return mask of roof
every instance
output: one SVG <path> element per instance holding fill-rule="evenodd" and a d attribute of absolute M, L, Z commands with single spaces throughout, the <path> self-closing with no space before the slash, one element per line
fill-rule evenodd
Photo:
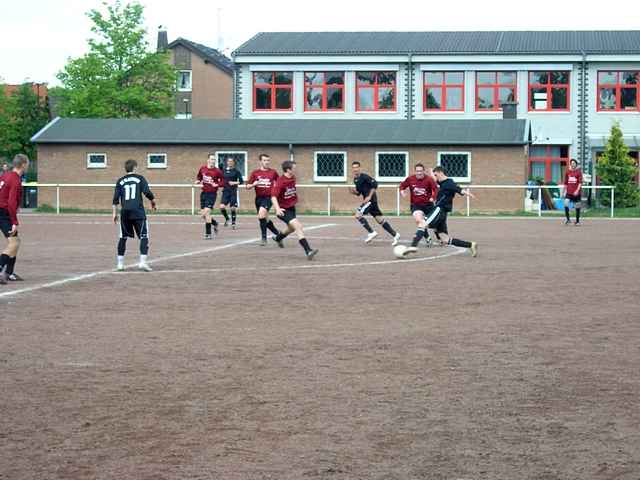
<path fill-rule="evenodd" d="M 417 54 L 431 55 L 438 54 L 461 54 L 498 55 L 521 54 L 581 54 L 583 51 L 588 54 L 619 54 L 632 53 L 637 54 L 640 50 L 640 31 L 474 31 L 464 32 L 265 32 L 259 33 L 235 50 L 232 55 L 316 55 Z"/>
<path fill-rule="evenodd" d="M 184 47 L 208 61 L 216 65 L 229 74 L 233 73 L 234 64 L 232 60 L 217 50 L 195 42 L 179 37 L 168 45 L 167 48 L 170 49 L 179 45 Z"/>
<path fill-rule="evenodd" d="M 528 122 L 522 119 L 516 120 L 491 119 L 473 120 L 309 120 L 220 120 L 198 119 L 185 120 L 165 119 L 80 119 L 58 118 L 33 137 L 32 141 L 42 144 L 234 144 L 242 145 L 255 144 L 340 145 L 344 144 L 385 145 L 523 145 L 528 142 Z"/>

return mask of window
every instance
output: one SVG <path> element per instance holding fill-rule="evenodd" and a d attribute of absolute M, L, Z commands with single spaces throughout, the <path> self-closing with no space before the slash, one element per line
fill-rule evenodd
<path fill-rule="evenodd" d="M 305 111 L 344 111 L 344 72 L 305 72 Z"/>
<path fill-rule="evenodd" d="M 167 168 L 167 153 L 149 153 L 147 156 L 147 169 Z"/>
<path fill-rule="evenodd" d="M 293 72 L 254 72 L 253 80 L 254 84 L 253 93 L 254 91 L 254 111 L 292 111 L 292 106 Z"/>
<path fill-rule="evenodd" d="M 223 169 L 226 165 L 226 161 L 230 158 L 235 159 L 236 167 L 240 172 L 246 180 L 247 174 L 247 151 L 217 151 L 216 154 L 217 164 L 220 169 Z"/>
<path fill-rule="evenodd" d="M 456 182 L 471 182 L 471 156 L 470 152 L 439 152 L 437 165 L 443 167 L 447 176 L 452 178 Z"/>
<path fill-rule="evenodd" d="M 546 71 L 544 72 L 529 72 L 529 111 L 569 111 L 570 72 Z"/>
<path fill-rule="evenodd" d="M 107 164 L 107 155 L 103 153 L 87 153 L 87 168 L 106 168 Z"/>
<path fill-rule="evenodd" d="M 178 113 L 175 115 L 175 119 L 190 119 L 192 118 L 192 114 L 190 113 Z"/>
<path fill-rule="evenodd" d="M 182 70 L 178 72 L 177 90 L 183 92 L 187 91 L 187 92 L 192 90 L 192 72 L 189 70 Z"/>
<path fill-rule="evenodd" d="M 314 181 L 346 181 L 346 168 L 347 156 L 346 152 L 314 152 Z"/>
<path fill-rule="evenodd" d="M 502 103 L 516 101 L 516 97 L 517 81 L 516 72 L 476 72 L 476 110 L 481 111 L 500 111 Z"/>
<path fill-rule="evenodd" d="M 424 72 L 424 111 L 464 111 L 464 72 Z"/>
<path fill-rule="evenodd" d="M 553 182 L 557 184 L 562 184 L 564 180 L 564 174 L 569 161 L 568 154 L 569 148 L 566 146 L 532 145 L 529 149 L 529 178 L 534 179 L 538 178 L 543 179 L 545 183 Z"/>
<path fill-rule="evenodd" d="M 356 111 L 395 111 L 396 107 L 396 72 L 356 72 Z"/>
<path fill-rule="evenodd" d="M 639 111 L 639 106 L 638 99 L 640 96 L 640 71 L 598 71 L 598 111 Z"/>
<path fill-rule="evenodd" d="M 376 167 L 376 179 L 384 181 L 403 181 L 408 175 L 408 152 L 376 152 L 376 159 L 375 163 Z"/>

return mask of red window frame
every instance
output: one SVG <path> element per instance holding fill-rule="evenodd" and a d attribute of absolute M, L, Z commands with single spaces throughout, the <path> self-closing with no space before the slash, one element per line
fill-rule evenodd
<path fill-rule="evenodd" d="M 293 111 L 294 102 L 293 93 L 294 73 L 287 71 L 273 71 L 275 72 L 253 72 L 253 112 L 264 112 L 283 111 L 281 112 Z M 271 108 L 262 108 L 258 109 L 256 105 L 256 97 L 257 99 L 256 90 L 258 88 L 266 88 L 271 89 Z M 286 89 L 290 90 L 290 94 L 291 104 L 288 109 L 276 108 L 276 91 L 280 89 L 281 90 Z M 282 73 L 287 73 L 291 74 L 292 78 L 291 84 L 276 84 L 276 75 Z M 264 83 L 256 83 L 256 75 L 264 75 L 268 73 L 271 73 L 272 77 L 272 84 Z"/>
<path fill-rule="evenodd" d="M 481 112 L 495 112 L 502 111 L 502 107 L 499 104 L 499 89 L 512 87 L 514 90 L 514 101 L 517 101 L 518 97 L 517 82 L 517 71 L 476 71 L 475 92 L 475 110 Z M 493 88 L 494 104 L 494 108 L 479 108 L 479 95 L 478 97 L 479 88 Z M 499 73 L 510 73 L 515 74 L 515 83 L 504 84 L 498 83 L 497 78 Z M 493 84 L 479 84 L 478 79 L 478 75 L 482 73 L 482 74 L 493 73 L 495 79 Z"/>
<path fill-rule="evenodd" d="M 528 156 L 528 176 L 531 177 L 532 171 L 532 163 L 545 162 L 545 183 L 552 181 L 552 171 L 551 167 L 552 163 L 565 163 L 565 173 L 570 160 L 569 155 L 569 149 L 567 146 L 547 145 L 545 148 L 545 155 L 541 157 L 540 156 L 536 157 Z M 555 147 L 566 148 L 566 157 L 560 156 L 561 157 L 552 156 L 551 151 Z M 562 177 L 561 182 L 565 181 Z"/>
<path fill-rule="evenodd" d="M 597 73 L 597 111 L 602 112 L 617 112 L 621 111 L 626 112 L 635 112 L 640 111 L 640 71 L 634 70 L 599 70 Z M 600 91 L 605 88 L 606 88 L 615 90 L 616 102 L 615 108 L 611 109 L 606 108 L 602 108 Z M 636 108 L 627 108 L 623 109 L 621 105 L 622 93 L 622 88 L 627 89 L 636 89 Z M 620 81 L 621 74 L 630 73 L 634 71 L 639 82 L 634 85 L 632 84 L 622 84 Z M 616 83 L 600 83 L 600 74 L 607 72 L 616 73 Z"/>
<path fill-rule="evenodd" d="M 546 112 L 550 111 L 559 112 L 566 112 L 570 111 L 571 100 L 570 93 L 570 77 L 571 73 L 568 71 L 552 70 L 554 71 L 532 71 L 528 72 L 528 111 L 533 112 Z M 533 89 L 540 89 L 545 87 L 547 95 L 547 109 L 536 109 L 531 106 L 532 92 Z M 567 108 L 553 108 L 552 94 L 554 89 L 560 89 L 561 87 L 567 90 Z M 531 83 L 531 73 L 546 73 L 548 76 L 547 83 Z M 559 84 L 551 82 L 552 73 L 567 73 L 567 83 Z"/>
<path fill-rule="evenodd" d="M 306 72 L 305 70 L 304 75 L 304 112 L 344 112 L 344 103 L 345 98 L 344 94 L 345 76 L 345 72 L 339 72 L 331 71 L 333 72 L 321 71 L 312 71 Z M 309 88 L 322 88 L 322 109 L 312 109 L 308 108 L 307 99 L 307 93 Z M 342 108 L 327 108 L 327 102 L 328 98 L 327 91 L 328 88 L 335 88 L 341 90 L 342 100 Z M 307 83 L 307 73 L 320 73 L 324 74 L 322 83 Z M 335 74 L 338 73 L 342 74 L 343 84 L 327 84 L 327 74 Z"/>
<path fill-rule="evenodd" d="M 439 112 L 444 111 L 461 112 L 465 111 L 465 71 L 425 71 L 423 74 L 423 112 Z M 454 89 L 454 88 L 462 90 L 462 97 L 461 108 L 457 109 L 448 109 L 446 105 L 447 95 L 447 89 Z M 429 88 L 442 88 L 442 99 L 440 108 L 427 108 L 427 92 Z M 462 84 L 450 84 L 446 83 L 446 73 L 462 73 Z M 443 77 L 441 84 L 433 83 L 427 83 L 426 76 L 435 73 L 441 73 Z"/>
<path fill-rule="evenodd" d="M 368 71 L 356 71 L 356 111 L 359 112 L 375 111 L 386 112 L 393 112 L 397 111 L 397 72 L 393 71 L 376 71 L 372 72 Z M 379 108 L 379 88 L 393 88 L 393 108 Z M 359 93 L 361 89 L 373 89 L 374 95 L 373 108 L 365 109 L 361 108 L 360 103 L 360 97 Z M 374 85 L 367 84 L 361 85 L 357 78 L 359 73 L 373 74 L 375 77 Z M 380 74 L 387 74 L 385 75 L 393 74 L 394 78 L 393 84 L 387 84 L 379 83 L 378 79 Z"/>

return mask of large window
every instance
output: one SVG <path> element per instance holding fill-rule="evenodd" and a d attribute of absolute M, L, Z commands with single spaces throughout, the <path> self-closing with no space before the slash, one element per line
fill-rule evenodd
<path fill-rule="evenodd" d="M 396 72 L 356 72 L 356 111 L 395 111 L 396 107 Z"/>
<path fill-rule="evenodd" d="M 541 71 L 539 72 L 529 72 L 529 111 L 569 111 L 570 73 L 561 71 Z"/>
<path fill-rule="evenodd" d="M 236 168 L 242 174 L 245 179 L 248 175 L 247 170 L 247 151 L 217 151 L 216 156 L 217 164 L 220 169 L 224 169 L 225 166 L 228 159 L 231 158 L 235 160 Z"/>
<path fill-rule="evenodd" d="M 471 182 L 471 156 L 470 152 L 439 152 L 437 161 L 439 166 L 443 167 L 447 176 L 452 178 L 456 182 Z"/>
<path fill-rule="evenodd" d="M 324 151 L 319 151 L 314 153 L 314 181 L 346 181 L 346 168 L 347 156 L 346 152 Z"/>
<path fill-rule="evenodd" d="M 516 72 L 476 72 L 476 110 L 481 111 L 500 111 L 502 103 L 516 101 L 517 97 L 517 77 Z"/>
<path fill-rule="evenodd" d="M 192 74 L 191 70 L 182 70 L 178 72 L 177 90 L 183 92 L 188 92 L 192 90 Z"/>
<path fill-rule="evenodd" d="M 149 153 L 147 156 L 147 168 L 152 169 L 167 168 L 167 153 Z"/>
<path fill-rule="evenodd" d="M 344 107 L 344 72 L 305 72 L 305 111 L 343 111 Z"/>
<path fill-rule="evenodd" d="M 376 169 L 376 179 L 383 181 L 403 181 L 408 175 L 409 157 L 407 152 L 376 152 L 376 159 L 375 163 Z"/>
<path fill-rule="evenodd" d="M 104 153 L 87 153 L 87 168 L 106 168 L 107 164 L 107 155 Z"/>
<path fill-rule="evenodd" d="M 558 184 L 562 184 L 564 180 L 564 175 L 569 161 L 568 154 L 569 148 L 565 146 L 537 145 L 532 145 L 529 149 L 529 179 L 542 179 L 546 183 L 552 182 Z"/>
<path fill-rule="evenodd" d="M 424 103 L 423 107 L 424 111 L 464 111 L 464 72 L 424 72 Z"/>
<path fill-rule="evenodd" d="M 639 105 L 638 100 L 640 96 L 640 71 L 598 71 L 598 111 L 639 111 Z"/>
<path fill-rule="evenodd" d="M 254 98 L 254 111 L 288 111 L 292 110 L 293 102 L 293 72 L 254 72 L 253 79 L 254 84 L 253 88 Z"/>

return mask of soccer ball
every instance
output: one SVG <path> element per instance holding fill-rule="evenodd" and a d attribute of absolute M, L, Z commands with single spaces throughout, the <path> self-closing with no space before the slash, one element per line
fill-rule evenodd
<path fill-rule="evenodd" d="M 393 252 L 396 258 L 401 259 L 407 258 L 406 257 L 406 253 L 407 247 L 403 245 L 398 245 L 393 248 Z"/>

